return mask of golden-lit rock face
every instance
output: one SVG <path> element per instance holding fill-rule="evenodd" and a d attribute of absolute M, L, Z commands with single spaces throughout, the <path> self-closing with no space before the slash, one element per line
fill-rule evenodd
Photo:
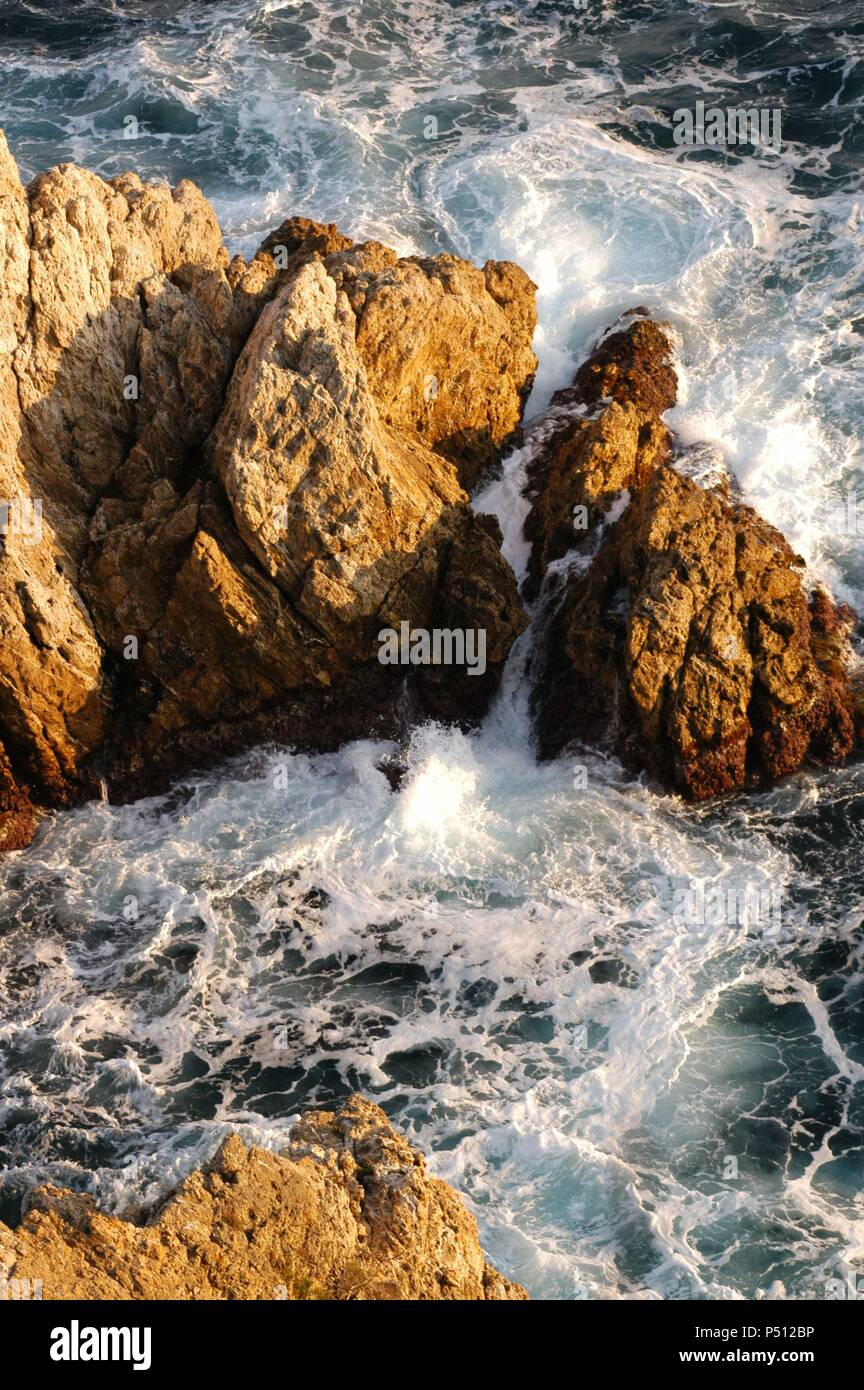
<path fill-rule="evenodd" d="M 476 1222 L 450 1187 L 427 1174 L 423 1156 L 395 1131 L 379 1107 L 355 1095 L 334 1113 L 310 1113 L 297 1124 L 285 1154 L 247 1147 L 237 1135 L 228 1136 L 209 1165 L 193 1173 L 144 1225 L 100 1213 L 90 1197 L 50 1187 L 36 1189 L 22 1224 L 13 1231 L 0 1224 L 0 1272 L 7 1281 L 41 1281 L 43 1299 L 274 1300 L 525 1300 L 527 1293 L 488 1265 L 478 1244 Z"/>
<path fill-rule="evenodd" d="M 405 676 L 379 666 L 375 636 L 384 625 L 444 626 L 455 605 L 463 624 L 486 629 L 491 667 L 481 681 L 416 678 L 418 707 L 446 716 L 482 714 L 525 617 L 494 521 L 473 516 L 465 490 L 514 435 L 533 376 L 534 286 L 515 265 L 489 262 L 482 271 L 451 256 L 404 260 L 376 243 L 356 247 L 336 229 L 293 217 L 274 231 L 251 263 L 227 256 L 214 212 L 193 184 L 145 185 L 131 172 L 109 182 L 69 164 L 41 175 L 25 190 L 0 135 L 0 496 L 12 509 L 0 561 L 0 848 L 25 844 L 35 822 L 29 800 L 59 805 L 91 792 L 104 775 L 114 796 L 133 797 L 186 768 L 263 737 L 280 736 L 315 747 L 383 730 Z M 478 557 L 476 600 L 464 583 L 468 555 Z"/>
<path fill-rule="evenodd" d="M 0 136 L 0 507 L 0 849 L 26 845 L 38 823 L 34 807 L 88 797 L 105 778 L 112 798 L 127 799 L 165 787 L 175 775 L 266 738 L 326 749 L 352 737 L 399 736 L 417 716 L 471 723 L 483 715 L 526 618 L 495 519 L 473 514 L 466 492 L 515 437 L 534 372 L 535 286 L 515 264 L 489 262 L 481 269 L 451 256 L 401 258 L 377 242 L 355 245 L 335 227 L 291 217 L 272 232 L 251 262 L 227 255 L 213 210 L 193 184 L 146 186 L 131 172 L 109 182 L 66 164 L 24 186 Z M 532 663 L 539 750 L 549 756 L 576 739 L 603 741 L 683 794 L 697 799 L 785 774 L 809 759 L 837 762 L 853 748 L 859 716 L 844 651 L 851 613 L 804 589 L 800 563 L 779 534 L 728 493 L 677 473 L 665 414 L 678 389 L 667 329 L 637 310 L 609 333 L 550 408 L 546 441 L 530 472 L 528 599 L 557 574 Z M 409 670 L 378 663 L 378 633 L 407 623 L 410 629 L 483 630 L 487 669 L 472 679 L 463 664 Z"/>
<path fill-rule="evenodd" d="M 534 500 L 528 526 L 534 545 L 531 585 L 537 592 L 549 561 L 581 550 L 584 559 L 546 598 L 550 614 L 535 671 L 535 707 L 541 753 L 550 757 L 575 740 L 611 743 L 629 765 L 648 769 L 672 789 L 696 800 L 791 773 L 809 759 L 831 763 L 846 757 L 856 742 L 857 699 L 848 675 L 847 631 L 855 616 L 820 591 L 808 596 L 802 577 L 803 564 L 777 530 L 730 496 L 726 485 L 711 489 L 676 471 L 670 461 L 670 439 L 660 414 L 676 400 L 672 347 L 662 325 L 639 318 L 607 339 L 553 404 L 552 417 L 560 416 L 530 480 Z"/>

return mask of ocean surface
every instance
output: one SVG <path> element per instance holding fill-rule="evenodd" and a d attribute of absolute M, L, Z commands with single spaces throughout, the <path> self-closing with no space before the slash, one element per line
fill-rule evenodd
<path fill-rule="evenodd" d="M 521 638 L 494 709 L 473 737 L 432 725 L 416 730 L 400 792 L 375 769 L 385 745 L 363 742 L 319 758 L 268 747 L 132 807 L 95 803 L 47 820 L 32 848 L 0 862 L 0 1215 L 14 1221 L 25 1189 L 46 1178 L 91 1190 L 116 1212 L 144 1207 L 210 1154 L 228 1128 L 278 1149 L 298 1112 L 359 1088 L 379 1101 L 471 1204 L 491 1260 L 541 1299 L 826 1298 L 827 1280 L 864 1275 L 864 767 L 798 774 L 770 792 L 689 808 L 594 754 L 538 766 L 532 754 L 522 671 L 531 633 Z M 600 331 L 635 303 L 672 321 L 680 338 L 681 401 L 671 416 L 691 468 L 723 466 L 841 597 L 864 608 L 864 186 L 864 15 L 859 0 L 699 3 L 676 0 L 486 0 L 237 0 L 233 3 L 6 2 L 0 5 L 0 119 L 24 175 L 73 159 L 109 178 L 131 166 L 145 178 L 194 179 L 213 201 L 231 249 L 249 253 L 282 217 L 303 213 L 410 252 L 517 259 L 539 284 L 538 381 L 528 412 L 534 420 Z M 675 146 L 671 114 L 698 101 L 782 108 L 782 150 Z M 529 438 L 477 502 L 500 514 L 512 563 L 523 566 L 521 481 L 533 443 Z M 683 889 L 698 903 L 771 901 L 771 914 L 675 910 Z"/>

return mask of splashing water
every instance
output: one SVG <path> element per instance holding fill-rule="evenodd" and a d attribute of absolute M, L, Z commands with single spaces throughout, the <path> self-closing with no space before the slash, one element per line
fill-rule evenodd
<path fill-rule="evenodd" d="M 0 863 L 5 905 L 0 933 L 0 1155 L 3 1216 L 14 1218 L 24 1189 L 44 1178 L 90 1188 L 112 1209 L 154 1199 L 211 1152 L 227 1128 L 279 1148 L 297 1111 L 358 1088 L 378 1099 L 474 1208 L 490 1258 L 541 1298 L 820 1297 L 840 1265 L 864 1269 L 864 1054 L 862 769 L 795 776 L 773 791 L 697 809 L 660 795 L 595 753 L 538 767 L 531 750 L 523 679 L 528 633 L 512 654 L 501 692 L 481 731 L 471 736 L 432 725 L 416 731 L 398 793 L 376 767 L 390 746 L 366 741 L 318 758 L 269 748 L 130 807 L 97 802 L 47 821 L 33 847 Z M 0 70 L 7 135 L 25 176 L 68 157 L 110 176 L 131 165 L 144 177 L 194 178 L 214 201 L 231 247 L 249 252 L 281 217 L 302 212 L 408 251 L 516 258 L 539 284 L 537 414 L 599 330 L 636 302 L 670 318 L 681 338 L 681 399 L 671 419 L 685 444 L 714 453 L 845 599 L 862 603 L 861 542 L 832 523 L 860 478 L 862 286 L 860 19 L 852 5 L 830 0 L 815 18 L 799 0 L 770 15 L 758 4 L 594 4 L 364 0 L 166 5 L 81 3 L 8 5 Z M 675 149 L 668 115 L 699 97 L 738 104 L 742 97 L 785 108 L 781 155 Z M 683 881 L 710 891 L 780 894 L 780 923 L 728 926 L 675 913 L 674 892 Z M 532 438 L 475 503 L 500 515 L 508 560 L 524 570 L 521 487 Z"/>

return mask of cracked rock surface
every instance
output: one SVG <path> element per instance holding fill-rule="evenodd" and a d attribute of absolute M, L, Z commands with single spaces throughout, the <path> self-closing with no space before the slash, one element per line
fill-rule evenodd
<path fill-rule="evenodd" d="M 545 621 L 533 672 L 534 704 L 539 750 L 547 758 L 578 742 L 611 746 L 630 767 L 647 769 L 667 787 L 695 800 L 782 777 L 809 762 L 837 764 L 852 751 L 861 734 L 861 697 L 850 674 L 849 634 L 856 616 L 820 589 L 807 591 L 803 563 L 776 529 L 732 496 L 727 482 L 708 488 L 676 469 L 663 412 L 675 402 L 676 383 L 668 330 L 635 311 L 598 348 L 552 405 L 550 436 L 533 469 L 528 531 L 534 547 L 528 588 L 536 593 L 551 561 L 562 559 L 543 597 Z"/>
<path fill-rule="evenodd" d="M 225 1139 L 210 1164 L 190 1175 L 156 1213 L 140 1225 L 100 1212 L 91 1197 L 48 1186 L 33 1192 L 22 1224 L 14 1231 L 0 1224 L 0 1272 L 9 1281 L 41 1281 L 43 1299 L 351 1300 L 525 1300 L 527 1293 L 488 1265 L 478 1243 L 476 1222 L 449 1186 L 427 1174 L 424 1157 L 391 1126 L 382 1109 L 356 1095 L 334 1112 L 308 1113 L 294 1128 L 288 1149 L 281 1155 L 246 1145 L 236 1134 Z"/>
<path fill-rule="evenodd" d="M 227 255 L 214 213 L 195 185 L 146 185 L 132 172 L 107 182 L 73 165 L 61 165 L 22 187 L 13 158 L 0 135 L 0 497 L 13 512 L 0 549 L 0 848 L 21 847 L 34 832 L 34 805 L 62 805 L 93 794 L 104 777 L 113 798 L 130 799 L 167 785 L 177 774 L 268 737 L 328 749 L 351 737 L 395 734 L 406 711 L 471 721 L 484 712 L 512 643 L 526 622 L 512 573 L 501 555 L 497 522 L 472 514 L 466 490 L 514 436 L 533 377 L 534 285 L 515 264 L 490 262 L 481 270 L 451 256 L 401 259 L 377 242 L 357 246 L 335 228 L 292 217 L 274 231 L 251 262 Z M 464 668 L 412 672 L 407 700 L 404 671 L 379 664 L 377 632 L 404 621 L 428 629 L 445 626 L 455 606 L 464 625 L 487 630 L 488 671 L 471 681 Z M 476 591 L 463 582 L 472 555 L 479 565 Z"/>

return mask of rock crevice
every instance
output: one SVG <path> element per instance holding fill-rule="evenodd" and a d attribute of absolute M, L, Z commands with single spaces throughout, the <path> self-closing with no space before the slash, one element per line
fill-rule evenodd
<path fill-rule="evenodd" d="M 401 259 L 378 243 L 356 246 L 336 229 L 294 217 L 275 230 L 250 262 L 227 255 L 213 210 L 193 184 L 145 185 L 132 173 L 106 182 L 74 165 L 58 166 L 22 189 L 14 162 L 0 136 L 0 221 L 3 275 L 0 303 L 0 497 L 10 513 L 0 558 L 0 847 L 24 844 L 36 823 L 30 802 L 59 806 L 93 794 L 102 777 L 119 800 L 160 788 L 181 772 L 266 737 L 324 749 L 353 736 L 399 733 L 407 677 L 415 710 L 471 720 L 483 713 L 511 644 L 527 621 L 494 525 L 478 526 L 464 490 L 513 437 L 533 375 L 534 286 L 517 267 L 490 262 L 482 271 L 451 256 Z M 455 555 L 468 555 L 471 537 L 480 537 L 477 598 L 460 583 L 457 601 L 465 624 L 486 630 L 492 659 L 483 682 L 467 680 L 464 668 L 415 673 L 381 667 L 376 633 L 403 620 L 428 629 L 452 606 L 448 579 Z"/>
<path fill-rule="evenodd" d="M 679 469 L 663 414 L 675 401 L 676 384 L 669 330 L 643 317 L 640 309 L 608 336 L 552 405 L 554 427 L 528 483 L 533 501 L 526 528 L 533 545 L 529 591 L 537 592 L 552 560 L 562 559 L 544 593 L 545 631 L 532 671 L 538 747 L 547 758 L 578 742 L 610 744 L 630 767 L 647 769 L 666 786 L 696 800 L 776 779 L 810 762 L 838 763 L 855 748 L 862 712 L 850 674 L 848 636 L 856 616 L 818 589 L 808 594 L 802 561 L 777 530 L 732 496 L 727 481 L 707 488 Z"/>

